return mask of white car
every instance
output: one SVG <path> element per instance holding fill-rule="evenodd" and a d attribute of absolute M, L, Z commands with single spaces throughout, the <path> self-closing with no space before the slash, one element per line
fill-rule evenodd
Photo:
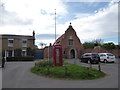
<path fill-rule="evenodd" d="M 100 59 L 101 62 L 105 62 L 105 63 L 109 62 L 113 62 L 114 64 L 115 60 L 115 55 L 114 55 L 110 53 L 99 53 Z"/>

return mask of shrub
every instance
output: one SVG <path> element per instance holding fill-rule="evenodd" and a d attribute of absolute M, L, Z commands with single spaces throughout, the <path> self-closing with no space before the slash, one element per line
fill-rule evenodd
<path fill-rule="evenodd" d="M 45 61 L 40 61 L 36 62 L 36 65 L 40 67 L 53 66 L 53 62 L 52 61 L 48 61 L 44 60 Z"/>

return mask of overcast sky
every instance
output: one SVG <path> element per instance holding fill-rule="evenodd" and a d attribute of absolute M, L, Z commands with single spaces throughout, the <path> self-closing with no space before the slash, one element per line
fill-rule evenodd
<path fill-rule="evenodd" d="M 54 40 L 55 24 L 55 8 L 57 13 L 56 18 L 56 22 L 57 38 L 63 34 L 68 27 L 71 21 L 72 25 L 76 32 L 82 43 L 96 39 L 103 39 L 105 43 L 106 42 L 110 42 L 111 41 L 117 44 L 118 42 L 118 0 L 107 0 L 103 2 L 100 2 L 104 0 L 96 0 L 98 2 L 95 2 L 95 0 L 89 0 L 83 2 L 82 0 L 0 0 L 0 34 L 7 34 L 26 35 L 32 35 L 32 31 L 35 30 L 36 36 L 36 44 L 37 46 L 41 42 L 48 44 L 50 43 L 54 43 L 55 39 Z"/>

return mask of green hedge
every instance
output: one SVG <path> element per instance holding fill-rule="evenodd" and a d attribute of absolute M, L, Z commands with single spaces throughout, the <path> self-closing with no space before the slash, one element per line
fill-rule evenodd
<path fill-rule="evenodd" d="M 33 61 L 34 60 L 34 56 L 26 56 L 22 57 L 7 57 L 7 61 Z"/>

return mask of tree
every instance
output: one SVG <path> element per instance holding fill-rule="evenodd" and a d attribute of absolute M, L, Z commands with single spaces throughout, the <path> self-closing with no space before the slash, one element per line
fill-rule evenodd
<path fill-rule="evenodd" d="M 83 43 L 83 47 L 86 49 L 92 49 L 96 46 L 101 46 L 103 44 L 103 40 L 101 39 L 96 39 L 90 42 L 87 42 Z"/>
<path fill-rule="evenodd" d="M 101 39 L 96 39 L 91 42 L 93 42 L 95 46 L 101 46 L 103 44 L 103 40 Z"/>
<path fill-rule="evenodd" d="M 42 42 L 39 43 L 39 44 L 41 47 L 42 49 L 44 45 L 45 47 L 46 45 L 46 44 Z"/>
<path fill-rule="evenodd" d="M 102 48 L 109 50 L 117 48 L 116 47 L 114 43 L 112 42 L 108 42 L 110 43 L 105 43 L 100 47 L 104 47 Z"/>
<path fill-rule="evenodd" d="M 94 47 L 94 43 L 88 42 L 87 42 L 83 43 L 84 50 L 85 49 L 93 49 Z"/>
<path fill-rule="evenodd" d="M 35 49 L 39 49 L 37 45 L 35 45 Z"/>

